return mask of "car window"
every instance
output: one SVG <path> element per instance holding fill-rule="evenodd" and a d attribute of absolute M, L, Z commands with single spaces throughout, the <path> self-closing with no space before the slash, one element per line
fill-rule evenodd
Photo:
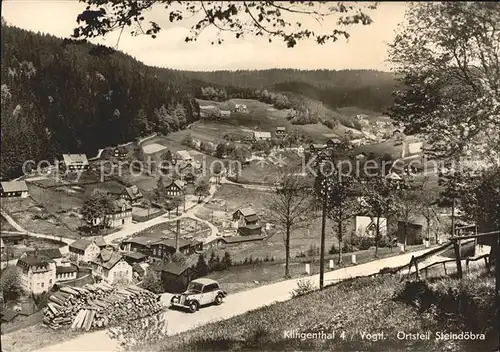
<path fill-rule="evenodd" d="M 214 284 L 208 284 L 210 285 L 206 285 L 203 290 L 204 293 L 213 292 L 215 289 Z"/>
<path fill-rule="evenodd" d="M 201 292 L 202 288 L 202 284 L 198 283 L 195 283 L 193 282 L 188 285 L 187 291 Z"/>

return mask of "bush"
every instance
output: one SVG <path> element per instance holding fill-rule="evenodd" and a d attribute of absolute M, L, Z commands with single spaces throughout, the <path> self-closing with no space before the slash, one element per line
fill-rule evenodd
<path fill-rule="evenodd" d="M 339 250 L 334 246 L 336 245 L 332 244 L 331 248 L 330 248 L 328 253 L 331 254 L 338 254 L 339 252 Z"/>
<path fill-rule="evenodd" d="M 375 239 L 373 238 L 358 236 L 353 234 L 350 238 L 349 243 L 354 247 L 355 247 L 360 250 L 365 250 L 369 249 L 375 245 Z M 347 240 L 346 243 L 348 242 Z"/>
<path fill-rule="evenodd" d="M 302 279 L 297 281 L 297 288 L 293 289 L 291 293 L 292 298 L 304 295 L 315 290 L 315 286 L 312 282 L 311 280 L 306 279 Z"/>
<path fill-rule="evenodd" d="M 394 247 L 394 243 L 393 239 L 392 239 L 388 236 L 383 236 L 379 241 L 378 246 L 381 248 L 387 248 Z"/>
<path fill-rule="evenodd" d="M 342 243 L 344 244 L 343 245 L 342 249 L 343 253 L 349 253 L 358 251 L 358 248 L 356 247 L 350 243 L 346 241 Z"/>

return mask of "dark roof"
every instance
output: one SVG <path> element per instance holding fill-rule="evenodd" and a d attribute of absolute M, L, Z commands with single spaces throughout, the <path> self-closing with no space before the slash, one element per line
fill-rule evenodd
<path fill-rule="evenodd" d="M 88 246 L 92 243 L 92 241 L 87 239 L 79 239 L 69 245 L 69 249 L 76 249 L 81 251 L 85 251 Z"/>
<path fill-rule="evenodd" d="M 173 181 L 172 180 L 164 187 L 169 188 L 173 186 L 181 190 L 184 188 L 184 184 L 179 180 L 178 179 Z"/>
<path fill-rule="evenodd" d="M 26 255 L 22 256 L 18 259 L 17 263 L 18 267 L 20 263 L 30 267 L 35 266 L 46 266 L 47 264 L 52 262 L 52 259 L 46 256 L 33 253 L 33 252 L 30 253 L 26 252 Z"/>
<path fill-rule="evenodd" d="M 8 322 L 12 321 L 15 317 L 19 315 L 20 314 L 16 311 L 8 309 L 9 310 L 3 310 L 1 320 L 7 322 Z"/>
<path fill-rule="evenodd" d="M 223 241 L 230 244 L 233 243 L 262 240 L 266 238 L 266 236 L 256 235 L 251 235 L 247 236 L 241 236 L 229 237 L 225 237 L 218 240 Z"/>
<path fill-rule="evenodd" d="M 256 214 L 252 214 L 254 215 L 245 216 L 245 220 L 248 222 L 255 222 L 259 220 L 259 218 Z"/>
<path fill-rule="evenodd" d="M 185 272 L 185 271 L 189 269 L 189 266 L 185 265 L 182 265 L 172 262 L 170 263 L 169 263 L 162 268 L 162 271 L 164 271 L 175 275 L 178 276 Z"/>
<path fill-rule="evenodd" d="M 125 253 L 125 257 L 132 259 L 139 260 L 149 257 L 147 255 L 140 252 L 130 252 L 126 254 Z"/>
<path fill-rule="evenodd" d="M 160 241 L 161 241 L 161 238 L 153 237 L 141 236 L 143 237 L 136 237 L 128 239 L 122 242 L 123 243 L 133 243 L 149 247 L 151 245 Z"/>
<path fill-rule="evenodd" d="M 101 251 L 100 255 L 92 262 L 104 268 L 109 270 L 113 268 L 119 261 L 123 259 L 123 256 L 116 252 L 108 250 L 105 250 L 107 249 Z"/>
<path fill-rule="evenodd" d="M 255 215 L 256 213 L 253 209 L 252 207 L 247 207 L 239 209 L 233 213 L 233 215 L 239 212 L 244 216 L 246 217 L 251 215 Z"/>
<path fill-rule="evenodd" d="M 6 182 L 1 182 L 1 187 L 4 193 L 5 192 L 26 192 L 29 190 L 25 181 L 8 181 Z"/>
<path fill-rule="evenodd" d="M 176 246 L 176 240 L 174 239 L 163 239 L 160 241 L 155 243 L 154 245 L 165 245 L 175 249 Z M 191 241 L 180 238 L 179 239 L 179 248 L 194 246 L 200 243 L 200 241 Z"/>
<path fill-rule="evenodd" d="M 142 193 L 136 185 L 135 185 L 125 188 L 124 192 L 133 200 L 143 197 Z"/>
<path fill-rule="evenodd" d="M 117 199 L 113 201 L 113 205 L 114 211 L 119 212 L 121 212 L 123 208 L 124 207 L 125 207 L 125 211 L 130 210 L 132 209 L 132 205 L 127 201 L 123 199 Z"/>
<path fill-rule="evenodd" d="M 106 247 L 107 245 L 105 240 L 103 236 L 94 236 L 86 238 L 94 242 L 95 242 L 98 247 Z"/>
<path fill-rule="evenodd" d="M 69 266 L 57 266 L 56 269 L 56 274 L 69 273 L 78 272 L 78 270 L 76 266 L 71 265 Z"/>
<path fill-rule="evenodd" d="M 46 249 L 42 249 L 38 250 L 38 254 L 44 256 L 45 256 L 51 259 L 58 259 L 63 257 L 61 253 L 59 248 L 48 248 Z"/>
<path fill-rule="evenodd" d="M 132 265 L 133 271 L 137 272 L 139 275 L 143 275 L 145 274 L 145 270 L 144 269 L 140 264 L 136 263 L 135 263 L 133 264 Z"/>
<path fill-rule="evenodd" d="M 241 226 L 239 227 L 241 228 L 254 229 L 261 228 L 262 226 L 258 224 L 247 224 L 249 225 Z"/>

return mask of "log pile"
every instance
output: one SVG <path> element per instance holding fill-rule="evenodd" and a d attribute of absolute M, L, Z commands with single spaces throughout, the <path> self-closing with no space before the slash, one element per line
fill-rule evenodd
<path fill-rule="evenodd" d="M 129 286 L 125 288 L 117 288 L 102 282 L 98 284 L 87 285 L 83 287 L 61 287 L 59 291 L 49 296 L 49 302 L 44 310 L 44 316 L 43 323 L 53 329 L 57 329 L 70 325 L 72 330 L 82 329 L 88 331 L 93 328 L 102 328 L 114 325 L 121 322 L 143 318 L 157 313 L 163 309 L 159 295 L 135 286 Z"/>

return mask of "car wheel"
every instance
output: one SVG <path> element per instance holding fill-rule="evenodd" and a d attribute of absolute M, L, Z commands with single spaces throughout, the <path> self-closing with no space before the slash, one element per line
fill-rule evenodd
<path fill-rule="evenodd" d="M 198 303 L 194 301 L 189 304 L 189 311 L 192 313 L 196 312 L 198 309 Z"/>
<path fill-rule="evenodd" d="M 223 298 L 221 294 L 218 294 L 215 299 L 214 303 L 217 305 L 221 305 L 223 302 Z"/>

